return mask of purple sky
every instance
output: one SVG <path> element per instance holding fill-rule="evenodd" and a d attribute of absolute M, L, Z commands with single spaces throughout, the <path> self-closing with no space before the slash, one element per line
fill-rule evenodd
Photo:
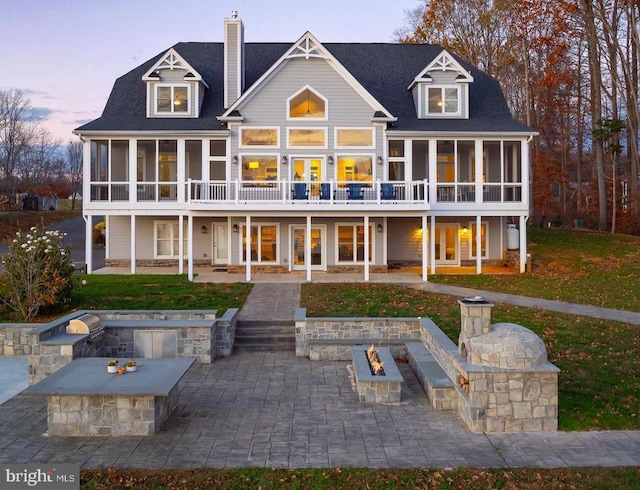
<path fill-rule="evenodd" d="M 419 6 L 418 0 L 318 0 L 314 2 L 283 0 L 114 0 L 103 1 L 56 0 L 1 0 L 0 43 L 3 61 L 0 70 L 0 89 L 17 88 L 22 90 L 40 114 L 48 116 L 44 127 L 65 143 L 75 137 L 70 131 L 100 115 L 116 78 L 180 41 L 219 42 L 223 41 L 223 21 L 236 9 L 245 26 L 245 40 L 249 42 L 294 42 L 309 29 L 321 42 L 391 42 L 394 29 L 404 26 L 404 11 Z"/>

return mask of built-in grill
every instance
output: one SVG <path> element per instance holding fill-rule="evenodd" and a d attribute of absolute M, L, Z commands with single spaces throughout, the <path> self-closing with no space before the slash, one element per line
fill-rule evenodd
<path fill-rule="evenodd" d="M 98 316 L 91 314 L 83 314 L 77 318 L 70 320 L 69 324 L 66 329 L 67 334 L 82 334 L 89 335 L 88 342 L 95 342 L 104 336 L 104 328 Z"/>

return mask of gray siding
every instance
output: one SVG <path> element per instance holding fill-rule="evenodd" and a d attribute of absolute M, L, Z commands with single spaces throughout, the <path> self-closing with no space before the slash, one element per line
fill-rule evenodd
<path fill-rule="evenodd" d="M 130 258 L 130 216 L 109 216 L 108 225 L 109 253 L 108 259 L 126 259 Z"/>
<path fill-rule="evenodd" d="M 225 45 L 227 55 L 225 59 L 226 79 L 227 84 L 225 94 L 229 107 L 240 95 L 237 88 L 239 83 L 238 74 L 238 68 L 240 61 L 241 52 L 238 52 L 238 41 L 241 34 L 241 25 L 237 22 L 227 22 L 225 25 L 226 34 Z"/>
<path fill-rule="evenodd" d="M 280 146 L 267 149 L 239 148 L 239 126 L 233 126 L 231 130 L 232 145 L 230 154 L 249 153 L 299 155 L 324 157 L 328 154 L 347 154 L 382 155 L 384 137 L 382 128 L 377 126 L 375 136 L 375 149 L 355 150 L 357 149 L 334 150 L 334 127 L 373 127 L 371 120 L 374 110 L 324 59 L 292 59 L 267 82 L 246 104 L 238 108 L 244 117 L 243 126 L 280 127 Z M 287 99 L 302 89 L 307 84 L 328 100 L 328 121 L 287 120 Z M 328 128 L 328 149 L 286 149 L 286 130 L 292 127 L 311 127 Z M 324 178 L 329 179 L 334 178 L 334 166 L 327 165 Z M 232 168 L 232 179 L 238 178 L 239 165 Z M 286 178 L 288 168 L 281 168 L 280 178 Z M 375 173 L 382 173 L 382 167 L 375 164 L 374 160 Z"/>

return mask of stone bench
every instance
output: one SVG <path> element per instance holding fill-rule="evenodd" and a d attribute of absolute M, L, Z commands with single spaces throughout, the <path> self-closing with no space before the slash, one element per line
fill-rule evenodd
<path fill-rule="evenodd" d="M 457 392 L 455 384 L 438 363 L 434 357 L 422 342 L 412 342 L 406 344 L 408 361 L 429 399 L 434 409 L 439 410 L 453 410 L 457 408 Z"/>
<path fill-rule="evenodd" d="M 373 345 L 377 347 L 381 346 L 388 347 L 394 358 L 401 358 L 406 357 L 407 353 L 406 346 L 410 343 L 420 343 L 420 339 L 390 339 L 368 338 L 351 338 L 339 339 L 313 338 L 307 340 L 309 355 L 309 359 L 315 361 L 319 360 L 348 361 L 352 361 L 352 348 L 355 346 L 369 346 Z"/>

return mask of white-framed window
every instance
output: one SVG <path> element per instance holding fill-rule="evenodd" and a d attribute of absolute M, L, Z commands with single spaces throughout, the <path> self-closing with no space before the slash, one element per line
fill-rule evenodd
<path fill-rule="evenodd" d="M 481 245 L 480 243 L 481 251 L 481 258 L 485 259 L 488 258 L 488 222 L 482 220 L 480 231 Z M 476 226 L 476 222 L 472 220 L 469 224 L 469 231 L 470 229 L 469 238 L 469 249 L 471 258 L 477 258 Z"/>
<path fill-rule="evenodd" d="M 279 251 L 279 223 L 260 223 L 251 225 L 251 242 L 250 251 L 251 263 L 261 264 L 274 264 L 278 263 Z M 246 225 L 242 224 L 240 227 L 241 252 L 240 263 L 246 263 L 247 250 L 246 237 Z"/>
<path fill-rule="evenodd" d="M 181 115 L 186 115 L 190 113 L 191 101 L 191 88 L 189 84 L 157 84 L 155 87 L 155 113 L 166 115 L 170 114 Z"/>
<path fill-rule="evenodd" d="M 460 115 L 461 113 L 460 87 L 456 86 L 426 86 L 426 111 L 427 115 Z"/>
<path fill-rule="evenodd" d="M 404 140 L 389 140 L 388 145 L 388 179 L 392 181 L 404 181 L 406 176 L 405 167 L 405 144 Z"/>
<path fill-rule="evenodd" d="M 347 182 L 351 181 L 360 182 L 368 182 L 373 180 L 374 167 L 372 155 L 338 155 L 337 158 L 336 170 L 337 180 L 340 182 Z"/>
<path fill-rule="evenodd" d="M 328 133 L 328 128 L 297 128 L 287 128 L 287 148 L 309 148 L 326 149 L 327 147 Z"/>
<path fill-rule="evenodd" d="M 318 92 L 308 85 L 287 99 L 286 108 L 287 120 L 303 119 L 308 120 L 328 120 L 328 100 Z"/>
<path fill-rule="evenodd" d="M 268 181 L 276 181 L 278 178 L 278 163 L 279 159 L 278 155 L 250 154 L 240 155 L 241 167 L 241 181 L 257 181 L 261 182 Z M 246 183 L 243 185 L 247 186 L 249 184 Z"/>
<path fill-rule="evenodd" d="M 240 147 L 248 147 L 252 148 L 261 147 L 278 147 L 280 144 L 280 133 L 279 128 L 257 127 L 240 127 Z"/>
<path fill-rule="evenodd" d="M 159 259 L 179 259 L 179 223 L 176 221 L 154 221 L 154 258 Z M 186 223 L 183 232 L 183 257 L 187 258 L 188 242 L 188 237 Z"/>
<path fill-rule="evenodd" d="M 353 223 L 336 223 L 336 235 L 337 239 L 336 246 L 336 254 L 337 262 L 342 264 L 355 263 L 364 263 L 365 238 L 364 231 L 365 229 L 363 224 Z M 371 224 L 368 231 L 369 235 L 369 262 L 374 264 L 374 239 L 373 227 Z"/>
<path fill-rule="evenodd" d="M 375 149 L 375 128 L 335 128 L 335 147 L 338 148 L 361 149 Z"/>
<path fill-rule="evenodd" d="M 209 179 L 215 181 L 224 181 L 227 177 L 227 140 L 213 140 L 213 139 L 209 141 Z"/>

